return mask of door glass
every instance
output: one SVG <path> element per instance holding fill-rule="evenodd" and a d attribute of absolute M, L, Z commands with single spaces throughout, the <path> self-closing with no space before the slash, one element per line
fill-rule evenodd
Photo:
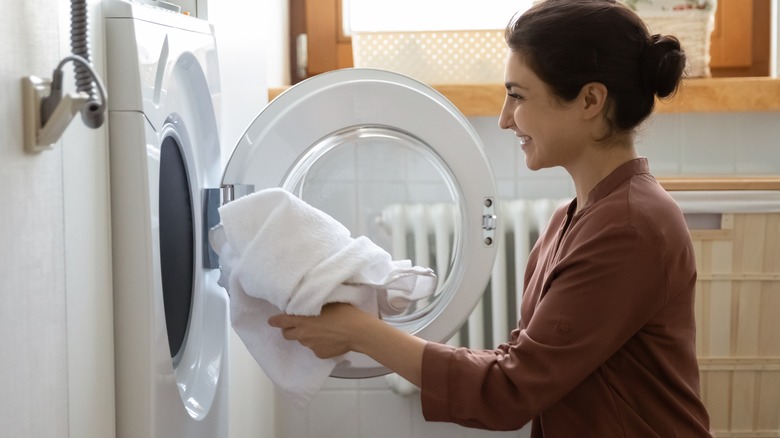
<path fill-rule="evenodd" d="M 394 260 L 410 259 L 414 265 L 432 267 L 439 279 L 437 290 L 433 297 L 410 308 L 405 314 L 385 317 L 388 321 L 403 325 L 412 321 L 420 320 L 443 300 L 447 301 L 451 298 L 441 292 L 453 289 L 445 287 L 459 244 L 459 228 L 462 221 L 458 199 L 462 198 L 452 173 L 439 156 L 426 144 L 414 136 L 395 127 L 361 125 L 343 129 L 328 135 L 312 145 L 285 176 L 282 186 L 311 205 L 327 213 L 351 230 L 353 237 L 366 236 L 390 253 Z M 451 253 L 437 251 L 435 229 L 440 235 L 444 229 Z"/>
<path fill-rule="evenodd" d="M 179 355 L 184 345 L 190 317 L 193 295 L 194 259 L 194 230 L 190 189 L 186 167 L 179 145 L 174 137 L 169 136 L 163 140 L 160 150 L 159 215 L 160 254 L 161 274 L 164 307 L 169 347 L 174 366 L 178 365 Z"/>
<path fill-rule="evenodd" d="M 467 119 L 444 97 L 429 87 L 404 75 L 378 69 L 343 69 L 315 76 L 288 89 L 267 106 L 250 125 L 235 148 L 223 176 L 223 185 L 261 190 L 272 187 L 282 187 L 335 219 L 349 229 L 353 237 L 366 236 L 388 252 L 394 260 L 410 260 L 414 265 L 432 268 L 439 280 L 436 291 L 427 301 L 418 303 L 401 315 L 383 315 L 384 319 L 402 330 L 428 340 L 445 343 L 456 332 L 478 302 L 489 278 L 497 247 L 492 239 L 498 236 L 485 219 L 493 216 L 492 203 L 497 189 L 480 139 Z M 386 369 L 370 360 L 350 360 L 349 370 L 334 372 L 341 377 L 364 377 L 386 373 Z M 293 233 L 297 230 L 279 230 Z"/>

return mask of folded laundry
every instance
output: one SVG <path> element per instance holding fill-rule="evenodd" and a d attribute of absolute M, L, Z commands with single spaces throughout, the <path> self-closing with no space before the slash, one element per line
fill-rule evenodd
<path fill-rule="evenodd" d="M 353 238 L 347 228 L 330 216 L 281 188 L 271 188 L 243 197 L 220 208 L 221 224 L 210 231 L 210 244 L 219 255 L 222 272 L 220 282 L 229 292 L 231 299 L 230 309 L 232 326 L 254 358 L 272 381 L 299 406 L 305 406 L 316 393 L 336 366 L 346 358 L 342 357 L 325 360 L 319 359 L 308 349 L 295 342 L 285 340 L 280 332 L 267 324 L 268 318 L 279 313 L 317 315 L 325 304 L 332 302 L 347 302 L 371 314 L 392 315 L 402 313 L 413 303 L 432 294 L 438 280 L 431 269 L 412 265 L 410 260 L 393 261 L 388 253 L 365 236 Z"/>

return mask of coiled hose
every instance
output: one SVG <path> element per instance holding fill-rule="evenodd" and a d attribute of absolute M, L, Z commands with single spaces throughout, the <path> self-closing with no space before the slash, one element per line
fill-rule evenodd
<path fill-rule="evenodd" d="M 94 75 L 94 71 L 90 68 L 91 58 L 88 35 L 87 7 L 86 0 L 71 0 L 71 48 L 73 55 L 80 57 L 86 62 L 75 62 L 74 68 L 77 91 L 86 93 L 90 98 L 81 112 L 83 123 L 93 129 L 101 126 L 105 119 L 106 104 L 104 89 L 97 90 L 99 79 Z M 97 100 L 97 91 L 101 91 L 101 101 Z"/>

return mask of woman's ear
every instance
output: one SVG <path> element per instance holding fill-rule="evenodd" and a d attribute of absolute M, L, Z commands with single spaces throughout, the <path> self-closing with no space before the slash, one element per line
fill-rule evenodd
<path fill-rule="evenodd" d="M 585 118 L 588 119 L 598 116 L 602 114 L 607 105 L 608 90 L 604 84 L 597 82 L 590 82 L 583 86 L 580 93 L 580 100 Z"/>

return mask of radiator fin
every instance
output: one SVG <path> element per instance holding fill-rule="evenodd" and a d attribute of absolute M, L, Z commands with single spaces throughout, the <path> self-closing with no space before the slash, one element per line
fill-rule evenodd
<path fill-rule="evenodd" d="M 448 343 L 475 349 L 490 348 L 507 341 L 509 333 L 517 324 L 522 293 L 523 276 L 530 250 L 557 207 L 570 200 L 537 199 L 533 200 L 502 200 L 497 206 L 499 240 L 496 260 L 492 270 L 491 277 L 481 299 L 463 326 Z M 414 264 L 434 267 L 442 285 L 447 277 L 453 251 L 454 213 L 452 204 L 393 204 L 384 209 L 380 222 L 391 235 L 391 254 L 394 259 L 411 259 Z"/>

